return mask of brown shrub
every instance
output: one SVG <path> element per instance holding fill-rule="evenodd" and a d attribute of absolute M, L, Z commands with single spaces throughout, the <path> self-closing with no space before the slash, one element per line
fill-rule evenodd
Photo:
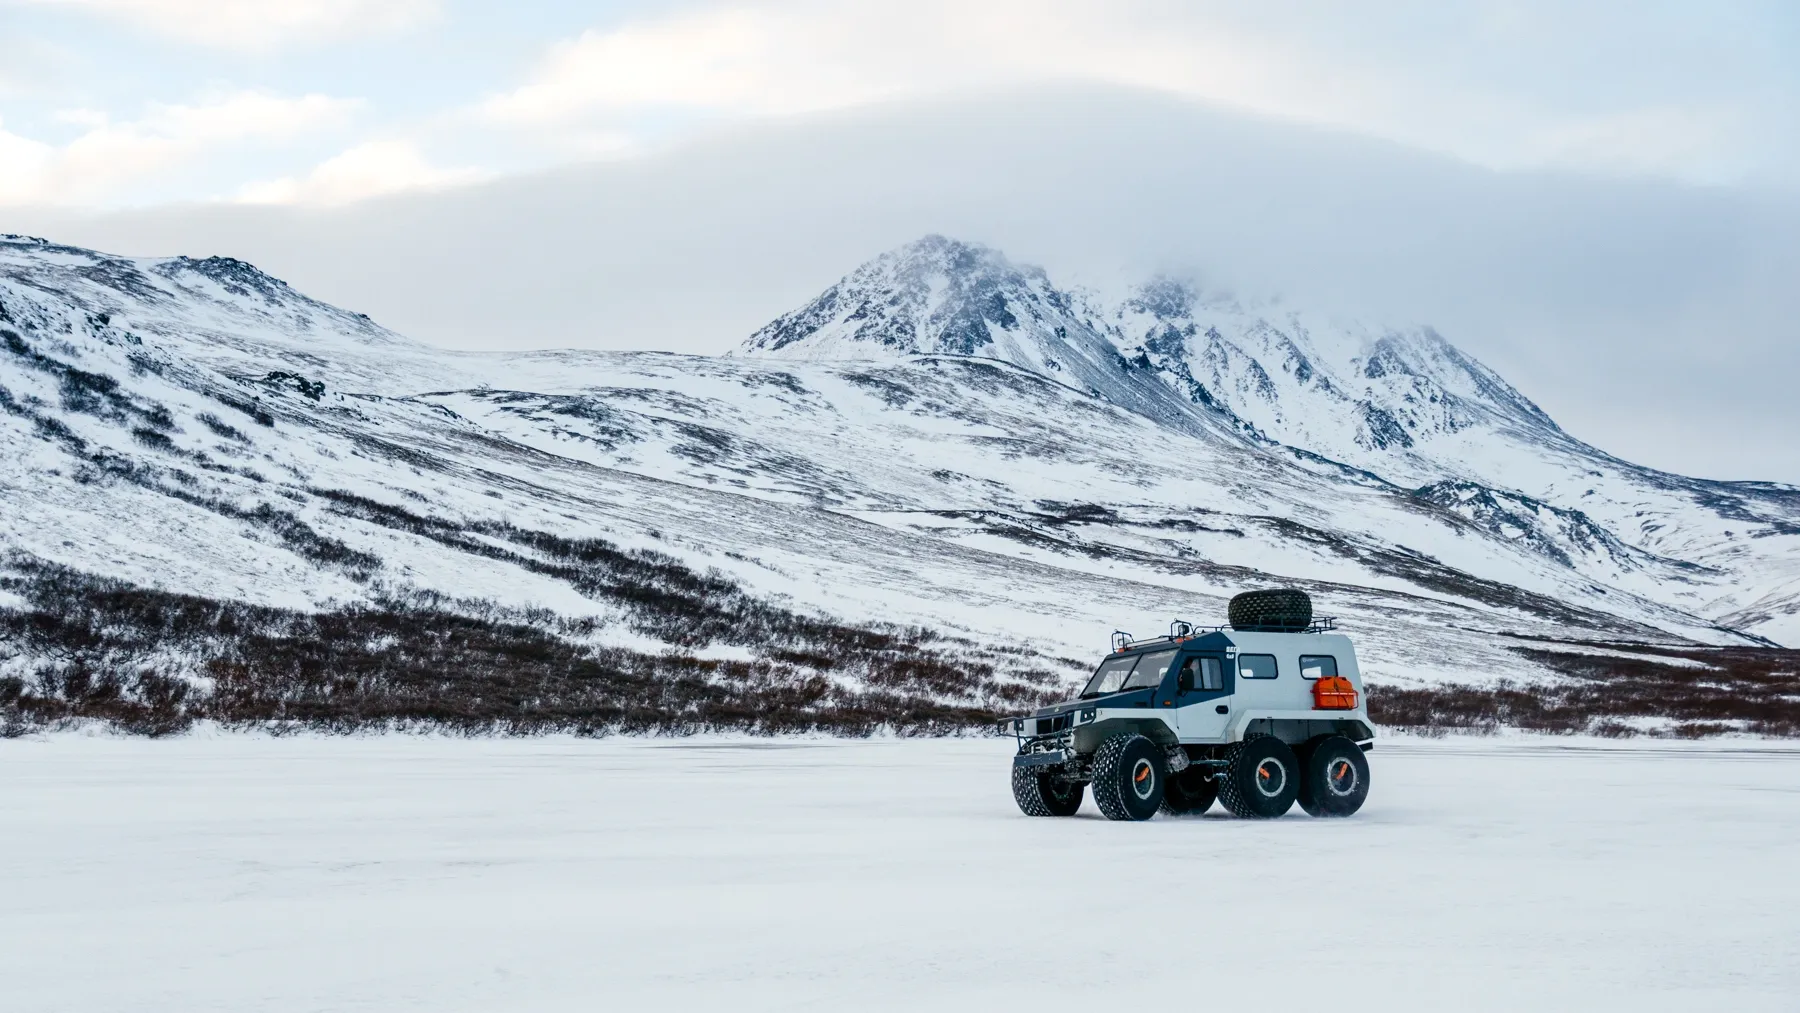
<path fill-rule="evenodd" d="M 32 657 L 54 659 L 34 680 L 0 680 L 0 729 L 17 730 L 73 718 L 97 718 L 134 733 L 160 736 L 207 718 L 229 725 L 350 731 L 425 725 L 468 733 L 699 731 L 729 728 L 760 733 L 817 731 L 863 736 L 884 727 L 906 735 L 984 729 L 1001 709 L 1035 705 L 1050 696 L 1055 686 L 1001 679 L 1001 666 L 974 649 L 919 631 L 839 626 L 818 618 L 783 624 L 786 634 L 758 646 L 755 660 L 723 662 L 676 652 L 653 654 L 581 643 L 592 624 L 478 603 L 455 606 L 428 596 L 313 614 L 177 595 L 95 577 L 36 560 L 14 558 L 15 575 L 0 582 L 32 603 L 28 610 L 0 612 L 0 632 Z M 156 666 L 174 650 L 195 658 L 213 685 L 208 693 Z M 824 673 L 859 675 L 859 689 Z"/>
<path fill-rule="evenodd" d="M 1660 718 L 1671 723 L 1668 734 L 1694 738 L 1736 731 L 1775 736 L 1800 736 L 1800 651 L 1757 648 L 1683 648 L 1618 643 L 1592 646 L 1631 651 L 1639 658 L 1520 647 L 1515 652 L 1563 676 L 1559 679 L 1532 683 L 1500 682 L 1484 686 L 1452 685 L 1416 688 L 1370 686 L 1368 693 L 1371 718 L 1386 726 L 1411 729 L 1491 731 L 1506 726 L 1546 732 L 1626 736 L 1638 733 L 1629 719 Z"/>

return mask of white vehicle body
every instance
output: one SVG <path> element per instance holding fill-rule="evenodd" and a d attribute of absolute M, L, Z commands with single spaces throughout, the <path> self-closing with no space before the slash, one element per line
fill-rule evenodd
<path fill-rule="evenodd" d="M 1298 803 L 1309 815 L 1330 817 L 1354 815 L 1368 795 L 1370 772 L 1366 757 L 1374 738 L 1354 648 L 1329 619 L 1314 620 L 1304 594 L 1281 590 L 1240 595 L 1251 629 L 1223 627 L 1201 633 L 1177 620 L 1169 636 L 1136 643 L 1116 633 L 1114 647 L 1076 698 L 1003 723 L 1018 741 L 1011 777 L 1014 799 L 1027 816 L 1073 816 L 1087 791 L 1107 819 L 1140 821 L 1162 812 L 1179 815 L 1203 812 L 1216 801 L 1241 818 L 1274 818 Z"/>
<path fill-rule="evenodd" d="M 1105 738 L 1129 729 L 1165 745 L 1222 746 L 1264 733 L 1297 745 L 1322 734 L 1341 734 L 1359 743 L 1369 743 L 1375 734 L 1368 718 L 1360 671 L 1351 641 L 1341 634 L 1251 632 L 1223 629 L 1191 637 L 1161 639 L 1127 646 L 1111 658 L 1164 659 L 1153 683 L 1057 704 L 1003 724 L 1003 730 L 1019 736 L 1022 754 L 1086 754 Z M 1355 693 L 1355 707 L 1320 709 L 1314 694 L 1316 681 L 1325 672 L 1347 680 Z M 1210 657 L 1218 663 L 1222 678 L 1216 687 L 1181 685 L 1180 672 L 1190 658 L 1203 662 Z"/>

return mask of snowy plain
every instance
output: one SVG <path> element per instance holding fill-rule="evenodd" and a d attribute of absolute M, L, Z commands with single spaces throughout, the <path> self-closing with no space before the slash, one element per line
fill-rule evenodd
<path fill-rule="evenodd" d="M 198 734 L 161 741 L 63 735 L 0 742 L 0 993 L 8 1010 L 932 1010 L 1157 1006 L 1340 1009 L 1800 1009 L 1800 886 L 1790 859 L 1800 828 L 1800 747 L 1754 742 L 1656 743 L 1522 737 L 1382 740 L 1375 754 L 1372 800 L 1353 820 L 1244 822 L 1221 815 L 1113 825 L 1087 807 L 1073 820 L 1019 816 L 1005 786 L 1010 742 L 993 740 L 319 738 Z"/>

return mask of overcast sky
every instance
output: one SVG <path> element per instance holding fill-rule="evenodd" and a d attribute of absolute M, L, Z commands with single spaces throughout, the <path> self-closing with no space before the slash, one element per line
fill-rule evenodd
<path fill-rule="evenodd" d="M 881 249 L 932 230 L 988 242 L 1076 282 L 1162 269 L 1404 323 L 1430 322 L 1504 372 L 1580 436 L 1643 463 L 1718 477 L 1800 480 L 1800 408 L 1786 391 L 1800 363 L 1794 278 L 1800 277 L 1800 5 L 1785 2 L 1147 3 L 1085 0 L 815 3 L 467 3 L 437 0 L 0 0 L 0 227 L 137 254 L 235 254 L 423 339 L 470 347 L 647 346 L 717 352 Z"/>
<path fill-rule="evenodd" d="M 627 157 L 724 123 L 856 107 L 867 103 L 1050 82 L 1084 82 L 1128 86 L 1363 133 L 1498 168 L 1556 167 L 1711 183 L 1794 182 L 1800 154 L 1800 7 L 1789 1 L 1428 0 L 1205 2 L 1201 0 L 880 0 L 768 3 L 367 0 L 0 0 L 0 202 L 119 206 L 178 200 L 339 202 L 386 190 L 475 179 L 594 157 Z"/>

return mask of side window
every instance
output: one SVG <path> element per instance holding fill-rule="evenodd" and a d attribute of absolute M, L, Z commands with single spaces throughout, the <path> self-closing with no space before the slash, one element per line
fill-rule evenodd
<path fill-rule="evenodd" d="M 1335 677 L 1339 674 L 1335 657 L 1330 655 L 1318 656 L 1310 656 L 1304 655 L 1299 658 L 1301 674 L 1304 679 L 1315 680 L 1322 678 Z"/>
<path fill-rule="evenodd" d="M 1195 692 L 1218 691 L 1223 690 L 1223 669 L 1220 659 L 1213 657 L 1190 657 L 1184 662 L 1182 670 L 1182 683 L 1190 685 Z"/>
<path fill-rule="evenodd" d="M 1245 679 L 1274 679 L 1278 677 L 1278 669 L 1275 656 L 1260 654 L 1240 654 L 1238 657 L 1239 677 Z"/>

